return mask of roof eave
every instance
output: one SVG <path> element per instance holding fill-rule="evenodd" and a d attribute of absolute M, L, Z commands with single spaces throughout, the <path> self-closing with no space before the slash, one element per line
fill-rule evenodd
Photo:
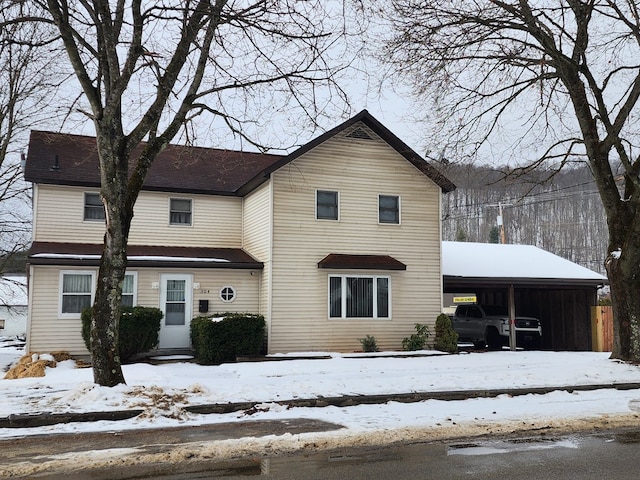
<path fill-rule="evenodd" d="M 542 286 L 583 287 L 587 286 L 594 287 L 598 287 L 606 285 L 609 283 L 607 279 L 599 279 L 551 278 L 536 278 L 514 277 L 472 277 L 448 275 L 443 275 L 443 280 L 445 284 L 471 284 L 493 286 L 501 285 L 534 286 L 538 287 Z"/>

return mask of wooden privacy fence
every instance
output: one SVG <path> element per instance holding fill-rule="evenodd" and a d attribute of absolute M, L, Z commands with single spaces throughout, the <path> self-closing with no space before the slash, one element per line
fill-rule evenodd
<path fill-rule="evenodd" d="M 592 336 L 592 350 L 600 352 L 610 352 L 613 348 L 613 311 L 611 306 L 595 306 L 591 308 Z"/>

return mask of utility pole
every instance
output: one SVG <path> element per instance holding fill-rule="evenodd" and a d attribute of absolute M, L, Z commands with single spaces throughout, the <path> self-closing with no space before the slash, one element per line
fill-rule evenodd
<path fill-rule="evenodd" d="M 499 228 L 500 234 L 500 244 L 506 244 L 506 237 L 504 225 L 503 221 L 503 217 L 502 206 L 510 206 L 513 204 L 504 204 L 500 201 L 498 204 L 494 204 L 486 205 L 488 207 L 498 207 L 499 211 L 497 218 L 497 224 Z"/>
<path fill-rule="evenodd" d="M 498 226 L 500 230 L 500 243 L 502 244 L 506 244 L 506 241 L 505 230 L 503 222 L 502 205 L 500 202 L 498 205 L 499 211 L 499 213 L 497 219 Z"/>

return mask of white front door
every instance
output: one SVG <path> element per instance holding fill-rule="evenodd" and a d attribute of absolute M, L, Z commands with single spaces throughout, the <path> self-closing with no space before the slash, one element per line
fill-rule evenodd
<path fill-rule="evenodd" d="M 190 324 L 192 317 L 192 276 L 185 274 L 162 274 L 161 280 L 160 304 L 164 315 L 159 337 L 159 348 L 190 348 Z"/>

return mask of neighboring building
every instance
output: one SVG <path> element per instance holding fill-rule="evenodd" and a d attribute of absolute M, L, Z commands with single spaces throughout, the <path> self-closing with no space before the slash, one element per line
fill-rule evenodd
<path fill-rule="evenodd" d="M 6 276 L 0 276 L 0 337 L 14 337 L 25 335 L 27 324 L 27 284 L 25 275 L 8 275 Z"/>
<path fill-rule="evenodd" d="M 362 112 L 287 156 L 280 156 L 170 145 L 154 162 L 137 201 L 129 239 L 128 270 L 123 287 L 123 302 L 130 305 L 159 306 L 164 312 L 159 348 L 189 348 L 189 319 L 199 314 L 229 311 L 260 312 L 268 322 L 268 352 L 307 351 L 353 351 L 362 348 L 358 339 L 373 334 L 382 349 L 399 349 L 403 338 L 415 332 L 414 323 L 433 323 L 441 308 L 441 195 L 456 187 L 367 112 Z M 104 212 L 100 201 L 98 164 L 95 138 L 33 131 L 25 169 L 25 179 L 33 183 L 33 245 L 29 255 L 30 295 L 27 349 L 31 351 L 67 350 L 74 354 L 87 354 L 80 332 L 80 310 L 92 303 L 104 229 Z"/>

